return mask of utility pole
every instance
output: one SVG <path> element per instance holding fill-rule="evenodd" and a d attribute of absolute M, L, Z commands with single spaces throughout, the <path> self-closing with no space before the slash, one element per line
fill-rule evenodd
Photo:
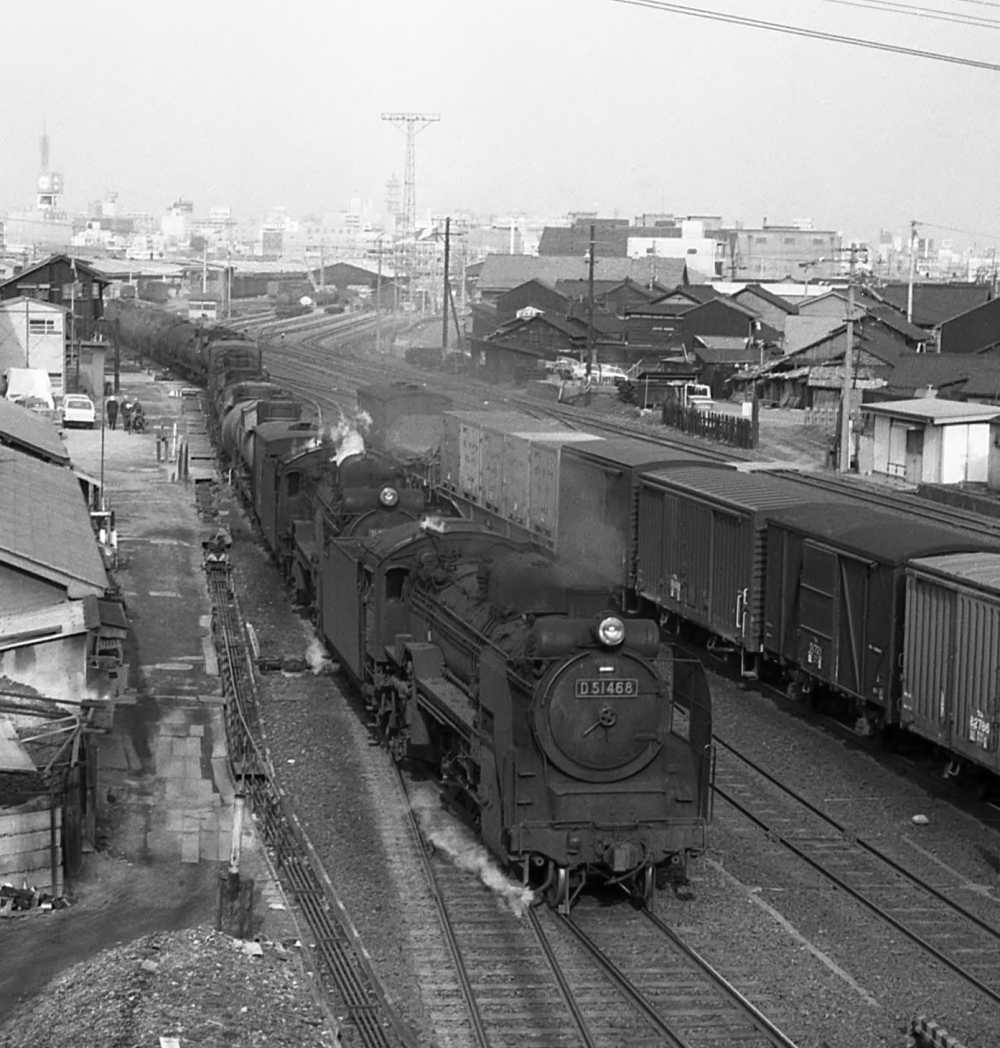
<path fill-rule="evenodd" d="M 913 302 L 916 246 L 917 242 L 917 223 L 914 219 L 911 223 L 909 270 L 907 305 L 907 321 L 912 323 L 913 315 Z"/>
<path fill-rule="evenodd" d="M 595 254 L 595 239 L 596 225 L 591 223 L 588 259 L 588 312 L 586 376 L 590 379 L 595 361 L 594 330 L 593 322 L 594 314 L 594 276 Z"/>
<path fill-rule="evenodd" d="M 445 221 L 444 258 L 443 289 L 443 316 L 442 339 L 442 357 L 446 358 L 448 351 L 448 318 L 450 291 L 449 271 L 450 261 L 450 215 Z"/>
<path fill-rule="evenodd" d="M 380 354 L 382 349 L 381 326 L 381 309 L 382 305 L 381 301 L 382 291 L 382 256 L 383 246 L 382 242 L 383 236 L 381 235 L 377 238 L 378 248 L 378 266 L 375 311 L 376 309 L 376 355 Z"/>
<path fill-rule="evenodd" d="M 846 345 L 843 364 L 840 430 L 840 452 L 838 462 L 838 471 L 842 473 L 850 472 L 851 462 L 851 394 L 853 382 L 854 332 L 854 284 L 857 246 L 852 244 L 849 250 L 850 254 L 846 330 Z"/>

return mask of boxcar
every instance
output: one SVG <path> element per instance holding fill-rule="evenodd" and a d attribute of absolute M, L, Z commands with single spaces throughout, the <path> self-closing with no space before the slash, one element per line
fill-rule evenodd
<path fill-rule="evenodd" d="M 495 518 L 513 526 L 526 536 L 532 536 L 539 545 L 551 549 L 555 546 L 559 512 L 559 467 L 561 448 L 574 444 L 604 442 L 598 435 L 563 428 L 553 420 L 540 420 L 515 412 L 471 412 L 448 412 L 444 417 L 441 462 L 441 480 L 443 488 L 468 503 L 476 519 Z"/>
<path fill-rule="evenodd" d="M 862 710 L 865 728 L 898 723 L 904 626 L 906 562 L 915 557 L 985 548 L 983 542 L 953 528 L 924 521 L 905 514 L 854 503 L 846 505 L 811 505 L 775 511 L 769 520 L 767 538 L 767 570 L 763 638 L 764 651 L 796 669 L 799 682 L 808 689 L 816 682 L 852 698 Z"/>
<path fill-rule="evenodd" d="M 811 502 L 831 502 L 838 497 L 771 475 L 699 466 L 687 469 L 661 470 L 641 474 L 639 484 L 636 579 L 639 596 L 754 655 L 762 651 L 767 518 L 775 511 Z"/>
<path fill-rule="evenodd" d="M 953 754 L 993 773 L 999 773 L 998 741 L 1000 726 L 1000 552 L 975 552 L 915 559 L 906 569 L 906 627 L 903 654 L 903 681 L 901 721 L 908 729 L 949 749 Z"/>
<path fill-rule="evenodd" d="M 561 451 L 558 484 L 559 498 L 555 549 L 561 557 L 592 564 L 628 592 L 635 587 L 635 533 L 639 475 L 645 472 L 715 464 L 694 451 L 679 450 L 639 439 L 616 438 L 601 441 L 565 445 Z M 730 468 L 719 462 L 719 468 Z"/>

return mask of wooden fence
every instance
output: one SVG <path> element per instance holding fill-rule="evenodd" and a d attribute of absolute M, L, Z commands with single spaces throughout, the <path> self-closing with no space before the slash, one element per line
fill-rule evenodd
<path fill-rule="evenodd" d="M 662 420 L 664 425 L 682 432 L 703 437 L 725 445 L 746 449 L 756 448 L 757 437 L 752 420 L 732 415 L 704 412 L 694 408 L 686 408 L 677 403 L 667 402 L 663 404 Z"/>

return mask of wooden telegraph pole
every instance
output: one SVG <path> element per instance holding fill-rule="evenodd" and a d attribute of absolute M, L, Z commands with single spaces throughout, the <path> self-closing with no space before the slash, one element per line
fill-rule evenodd
<path fill-rule="evenodd" d="M 590 232 L 588 262 L 588 310 L 587 343 L 586 376 L 590 378 L 595 362 L 594 327 L 593 323 L 594 313 L 594 276 L 595 254 L 595 240 L 596 224 L 590 224 Z"/>
<path fill-rule="evenodd" d="M 442 361 L 447 358 L 449 338 L 448 333 L 448 323 L 450 288 L 449 276 L 450 258 L 450 217 L 446 217 L 445 224 L 444 251 L 443 296 L 442 357 Z"/>
<path fill-rule="evenodd" d="M 856 261 L 859 248 L 853 243 L 849 249 L 849 274 L 846 327 L 846 343 L 843 364 L 840 427 L 840 450 L 838 460 L 838 471 L 843 473 L 851 470 L 851 405 L 853 381 L 854 341 L 854 285 Z"/>

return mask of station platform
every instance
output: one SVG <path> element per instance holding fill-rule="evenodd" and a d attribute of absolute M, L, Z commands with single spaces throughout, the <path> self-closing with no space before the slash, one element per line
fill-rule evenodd
<path fill-rule="evenodd" d="M 205 582 L 202 543 L 226 521 L 201 519 L 197 491 L 199 483 L 218 479 L 200 398 L 180 381 L 159 381 L 147 372 L 122 372 L 120 398 L 140 399 L 147 419 L 146 433 L 126 433 L 119 416 L 117 429 L 69 430 L 64 435 L 74 465 L 103 483 L 106 507 L 114 511 L 118 543 L 117 579 L 121 587 L 130 628 L 126 651 L 130 677 L 123 701 L 116 703 L 111 732 L 99 739 L 98 788 L 98 825 L 106 832 L 109 852 L 134 863 L 226 864 L 230 859 L 234 789 L 227 765 L 223 703 L 211 630 L 211 608 Z M 245 858 L 264 895 L 258 913 L 282 909 L 280 893 L 254 845 L 252 822 L 244 825 Z M 188 478 L 182 477 L 173 450 L 182 440 L 188 443 Z"/>

